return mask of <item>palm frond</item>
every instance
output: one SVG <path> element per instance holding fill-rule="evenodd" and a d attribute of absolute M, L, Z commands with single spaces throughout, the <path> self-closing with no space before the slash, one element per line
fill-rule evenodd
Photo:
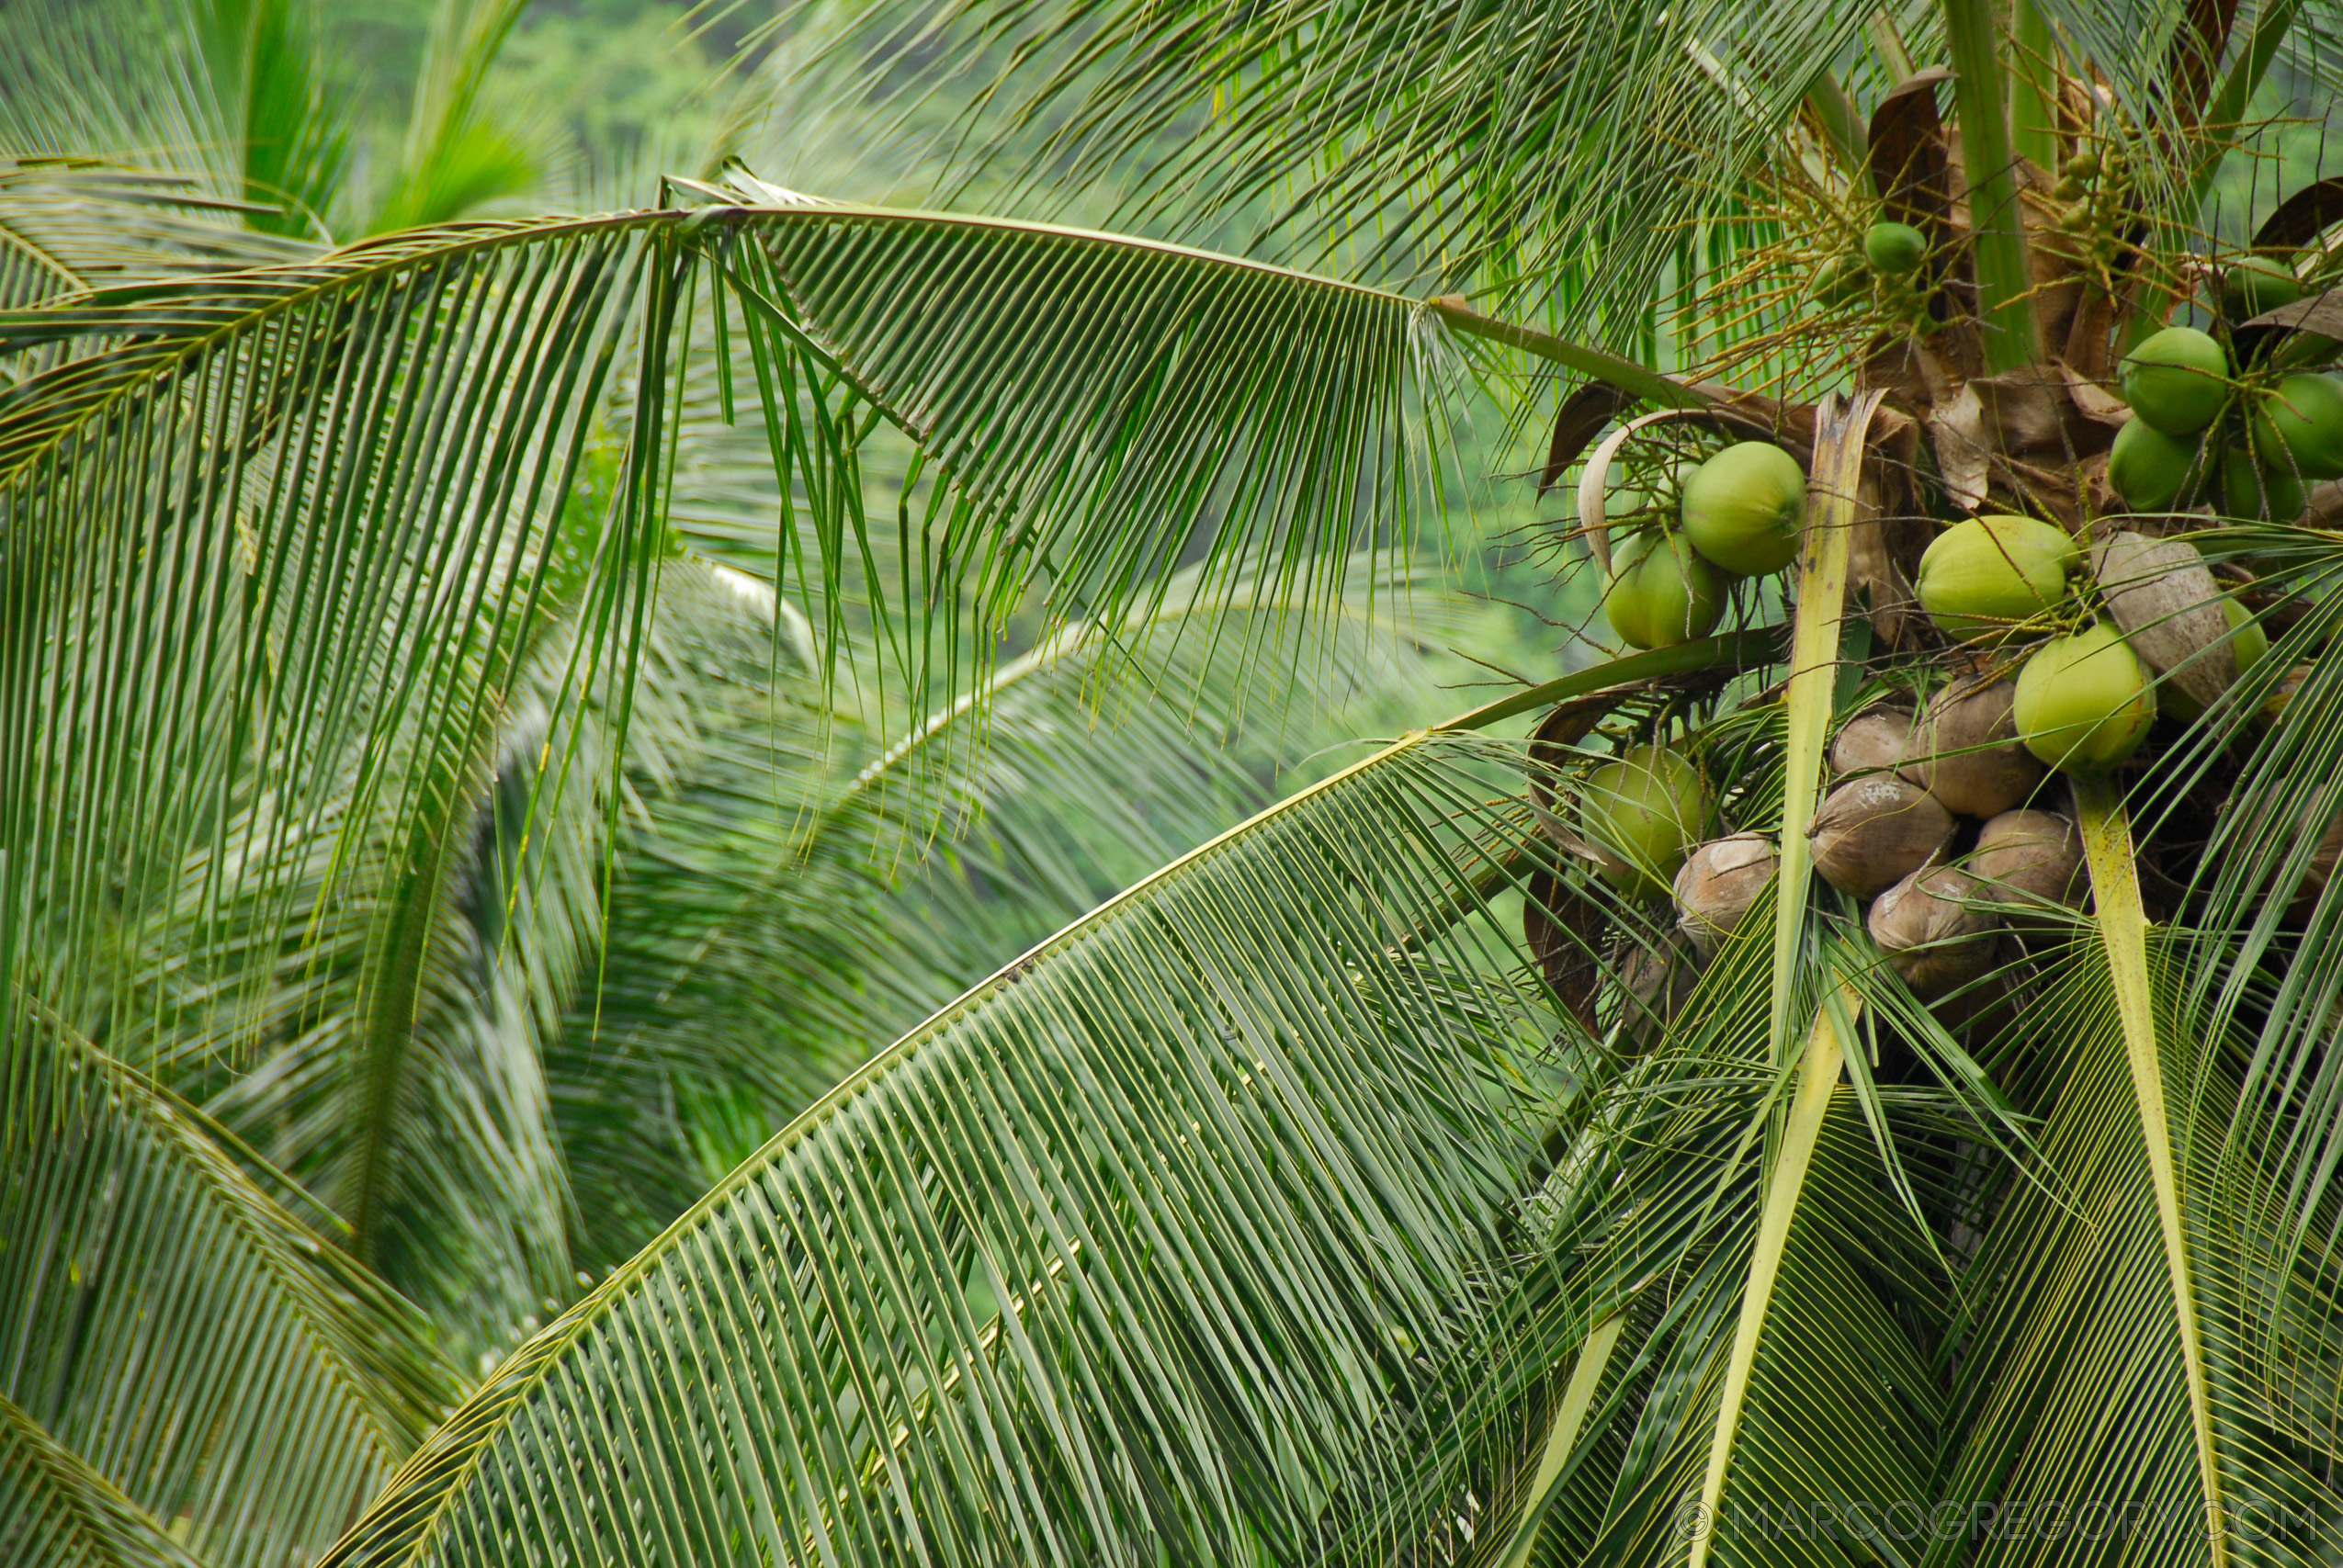
<path fill-rule="evenodd" d="M 1337 739 L 1325 716 L 1398 683 L 1421 666 L 1384 647 L 1398 630 L 1359 603 L 1306 628 L 1279 604 L 1241 599 L 1207 617 L 1169 612 L 1118 647 L 1081 624 L 1005 666 L 954 706 L 866 760 L 834 732 L 846 761 L 817 788 L 775 788 L 767 747 L 809 744 L 753 713 L 712 742 L 696 776 L 668 800 L 649 802 L 645 831 L 617 864 L 609 942 L 565 1023 L 559 1061 L 564 1139 L 593 1224 L 589 1264 L 617 1263 L 863 1059 L 875 1035 L 896 1035 L 1135 880 L 1269 803 L 1279 761 Z M 1115 671 L 1127 661 L 1148 672 L 1148 693 L 1118 693 Z"/>
<path fill-rule="evenodd" d="M 1075 926 L 883 1054 L 784 1132 L 579 1308 L 514 1356 L 378 1503 L 332 1561 L 384 1562 L 484 1551 L 515 1509 L 542 1521 L 526 1550 L 560 1555 L 583 1532 L 627 1559 L 707 1555 L 743 1530 L 778 1554 L 882 1558 L 927 1543 L 966 1557 L 1090 1558 L 1142 1549 L 1217 1556 L 1306 1542 L 1341 1472 L 1388 1462 L 1361 1447 L 1365 1420 L 1414 1382 L 1409 1359 L 1452 1338 L 1470 1276 L 1490 1260 L 1489 1220 L 1535 1145 L 1531 1129 L 1505 1111 L 1496 1064 L 1538 1041 L 1534 995 L 1501 980 L 1505 941 L 1475 919 L 1418 930 L 1420 915 L 1464 895 L 1489 855 L 1444 818 L 1482 795 L 1453 745 L 1417 739 L 1381 754 L 1199 851 Z M 642 1373 L 673 1397 L 627 1407 L 629 1427 L 549 1468 L 538 1458 L 572 1407 Z M 562 1501 L 578 1464 L 616 1506 L 591 1522 Z M 625 1496 L 692 1498 L 639 1514 Z M 727 1435 L 712 1453 L 697 1434 L 711 1415 Z"/>
<path fill-rule="evenodd" d="M 271 1564 L 320 1549 L 436 1419 L 452 1389 L 415 1314 L 246 1176 L 217 1126 L 51 1017 L 16 1043 L 15 1109 L 7 1123 L 5 1232 L 13 1241 L 0 1258 L 0 1320 L 12 1352 L 5 1393 L 11 1404 L 155 1519 L 173 1521 L 192 1549 L 213 1563 Z M 19 1446 L 18 1460 L 29 1465 L 45 1451 Z"/>
<path fill-rule="evenodd" d="M 1557 290 L 1577 331 L 1603 320 L 1630 331 L 1677 246 L 1677 229 L 1733 191 L 1749 164 L 1773 146 L 1810 83 L 1860 36 L 1862 9 L 1818 2 L 1784 12 L 1734 4 L 1533 6 L 1365 0 L 1336 7 L 1056 4 L 955 8 L 942 23 L 924 12 L 882 10 L 857 40 L 880 61 L 934 33 L 1015 62 L 1017 73 L 978 99 L 992 114 L 977 136 L 994 159 L 1014 140 L 1037 148 L 1018 173 L 1068 190 L 1129 168 L 1140 170 L 1126 219 L 1238 222 L 1314 255 L 1352 252 L 1378 275 L 1494 289 Z"/>
<path fill-rule="evenodd" d="M 0 1561 L 55 1564 L 59 1568 L 200 1568 L 200 1564 L 108 1480 L 51 1438 L 15 1404 L 0 1396 Z"/>
<path fill-rule="evenodd" d="M 0 321 L 0 335 L 23 347 L 98 337 L 136 340 L 28 378 L 0 405 L 0 501 L 9 514 L 10 591 L 27 641 L 9 661 L 8 957 L 97 989 L 56 1004 L 83 1021 L 128 996 L 118 952 L 160 897 L 153 848 L 221 856 L 229 823 L 259 810 L 277 844 L 318 838 L 330 802 L 385 796 L 408 823 L 430 815 L 435 765 L 451 775 L 531 626 L 562 591 L 547 522 L 572 490 L 622 347 L 639 348 L 628 443 L 594 552 L 571 583 L 582 619 L 580 689 L 635 658 L 656 563 L 675 328 L 701 246 L 727 252 L 726 286 L 743 308 L 785 509 L 804 505 L 817 553 L 797 574 L 832 617 L 845 574 L 861 570 L 885 624 L 933 628 L 956 611 L 870 573 L 873 525 L 848 478 L 877 411 L 889 412 L 951 467 L 922 543 L 934 583 L 975 579 L 990 624 L 1041 583 L 1054 615 L 1081 610 L 1106 625 L 1154 599 L 1204 518 L 1209 593 L 1248 567 L 1304 609 L 1336 593 L 1350 544 L 1379 545 L 1414 477 L 1403 405 L 1420 366 L 1416 309 L 1401 299 L 1164 247 L 1034 228 L 804 206 L 459 227 L 403 236 L 292 267 L 105 293 Z M 1094 315 L 1073 335 L 1037 340 L 1013 303 L 1051 275 L 1094 268 Z M 1251 345 L 1270 330 L 1320 370 L 1271 385 Z M 961 324 L 953 335 L 887 329 L 906 288 Z M 100 886 L 121 881 L 122 930 L 93 923 Z M 1055 377 L 1016 380 L 1047 341 Z M 1111 321 L 1113 299 L 1148 302 L 1144 317 Z"/>
<path fill-rule="evenodd" d="M 2062 1191 L 2020 1186 L 1997 1218 L 1962 1290 L 1975 1314 L 1955 1390 L 1947 1495 L 1954 1499 L 2055 1500 L 2093 1510 L 2088 1537 L 2079 1515 L 2070 1536 L 2110 1552 L 2126 1541 L 2158 1562 L 2206 1561 L 2206 1489 L 2154 1182 L 2139 1142 L 2139 1114 L 2108 961 L 2089 944 L 2073 946 L 2022 1032 L 2055 1093 L 2040 1142 Z M 2267 1179 L 2267 1168 L 2224 1159 L 2224 1127 L 2235 1107 L 2235 1043 L 2180 1026 L 2167 944 L 2151 942 L 2156 1031 L 2169 1080 L 2191 1086 L 2173 1101 L 2174 1145 L 2189 1251 L 2203 1263 L 2199 1300 L 2225 1533 L 2220 1551 L 2232 1562 L 2309 1562 L 2335 1530 L 2335 1495 L 2316 1475 L 2332 1462 L 2332 1438 L 2274 1420 L 2273 1384 L 2247 1371 L 2246 1346 L 2269 1343 L 2276 1293 L 2254 1278 L 2267 1266 L 2245 1196 Z M 1995 1562 L 2073 1562 L 2072 1548 L 2032 1529 L 2002 1532 L 1990 1547 Z M 1983 1540 L 1986 1521 L 1969 1518 L 1968 1532 Z"/>
<path fill-rule="evenodd" d="M 0 309 L 17 310 L 102 287 L 279 264 L 314 254 L 315 246 L 243 228 L 251 205 L 205 197 L 187 178 L 96 160 L 17 157 L 0 166 Z"/>

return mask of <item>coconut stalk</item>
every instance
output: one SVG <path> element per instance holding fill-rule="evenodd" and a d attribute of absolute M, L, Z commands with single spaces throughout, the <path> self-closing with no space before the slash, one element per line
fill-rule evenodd
<path fill-rule="evenodd" d="M 2032 283 L 2019 205 L 2019 186 L 2008 117 L 2009 78 L 2004 68 L 1998 23 L 2008 8 L 1976 0 L 1941 0 L 1946 41 L 1953 68 L 1987 369 L 1997 374 L 2032 367 L 2043 358 L 2031 304 Z"/>
<path fill-rule="evenodd" d="M 2157 1037 L 2146 945 L 2147 928 L 2127 810 L 2113 786 L 2102 778 L 2084 778 L 2075 784 L 2077 812 L 2105 953 L 2111 967 L 2158 1213 L 2190 1400 L 2204 1516 L 2204 1536 L 2214 1568 L 2225 1568 L 2229 1560 L 2222 1463 L 2210 1407 L 2210 1381 L 2193 1280 L 2193 1262 L 2178 1189 L 2179 1179 L 2162 1078 L 2162 1053 Z"/>
<path fill-rule="evenodd" d="M 1834 702 L 1847 593 L 1850 541 L 1856 520 L 1865 445 L 1885 390 L 1875 389 L 1861 393 L 1842 410 L 1834 393 L 1821 404 L 1797 579 L 1798 593 L 1792 645 L 1792 668 L 1785 694 L 1786 723 L 1783 805 L 1769 1034 L 1770 1055 L 1778 1064 L 1787 1059 L 1791 992 L 1813 867 L 1807 835 L 1818 795 L 1824 748 Z"/>

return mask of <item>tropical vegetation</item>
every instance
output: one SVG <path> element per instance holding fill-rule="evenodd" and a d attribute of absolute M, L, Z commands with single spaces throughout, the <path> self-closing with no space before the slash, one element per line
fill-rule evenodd
<path fill-rule="evenodd" d="M 752 172 L 732 132 L 625 210 L 474 217 L 524 187 L 477 87 L 515 7 L 445 4 L 394 178 L 354 183 L 289 0 L 212 1 L 157 22 L 169 90 L 86 113 L 62 86 L 105 33 L 60 25 L 23 52 L 0 191 L 0 941 L 7 1053 L 0 1258 L 0 1557 L 79 1563 L 1166 1562 L 2328 1563 L 2343 1556 L 2343 1193 L 2336 1180 L 2343 593 L 2343 196 L 2312 138 L 2343 68 L 2321 3 L 1262 5 L 1069 0 L 792 10 L 743 36 L 739 116 L 818 103 L 949 141 L 955 177 L 931 211 L 823 199 Z M 1491 404 L 1544 445 L 1543 591 L 1624 642 L 1282 789 L 1295 752 L 1363 733 L 1337 696 L 1432 680 L 1401 636 L 1430 546 L 1493 450 L 1466 418 Z M 163 103 L 200 158 L 140 163 Z"/>

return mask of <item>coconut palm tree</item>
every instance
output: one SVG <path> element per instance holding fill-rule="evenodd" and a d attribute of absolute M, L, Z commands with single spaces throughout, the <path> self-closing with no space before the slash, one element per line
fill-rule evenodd
<path fill-rule="evenodd" d="M 6 1536 L 103 1562 L 198 1551 L 262 1561 L 304 1540 L 430 1426 L 325 1558 L 335 1562 L 619 1561 L 2331 1562 L 2342 1539 L 2333 1095 L 2336 676 L 2328 478 L 2343 469 L 2329 397 L 2332 185 L 2252 204 L 2283 100 L 2333 81 L 2332 14 L 2322 6 L 1558 7 L 1098 4 L 877 17 L 881 74 L 964 46 L 1016 64 L 990 108 L 1051 132 L 1034 177 L 1072 183 L 1183 138 L 1138 181 L 1133 217 L 1253 226 L 1255 254 L 996 218 L 836 205 L 732 173 L 672 184 L 652 210 L 420 229 L 282 265 L 80 294 L 0 321 L 14 352 L 47 355 L 0 403 L 6 575 L 1 836 L 13 1235 L 90 1236 L 13 1269 L 9 1343 L 76 1358 L 74 1398 L 10 1399 Z M 292 942 L 304 878 L 429 860 L 491 710 L 531 690 L 548 739 L 513 775 L 516 886 L 577 765 L 615 816 L 661 601 L 696 427 L 753 431 L 813 647 L 858 613 L 923 711 L 1005 680 L 955 646 L 1031 614 L 1116 649 L 1167 615 L 1217 626 L 1252 592 L 1315 615 L 1431 512 L 1468 368 L 1530 398 L 1564 374 L 1547 465 L 1628 631 L 1655 644 L 1412 732 L 1159 869 L 877 1049 L 442 1412 L 399 1304 L 361 1265 L 300 1247 L 300 1189 L 156 1088 L 145 1062 Z M 52 1329 L 97 1246 L 146 1270 L 85 1351 Z M 670 1073 L 698 1048 L 682 983 L 622 992 Z M 863 455 L 890 438 L 917 453 L 894 506 L 865 508 Z M 265 1495 L 238 1466 L 293 1452 L 307 1467 Z M 756 938 L 726 952 L 724 989 L 759 984 Z M 207 1405 L 206 1359 L 254 1371 Z"/>

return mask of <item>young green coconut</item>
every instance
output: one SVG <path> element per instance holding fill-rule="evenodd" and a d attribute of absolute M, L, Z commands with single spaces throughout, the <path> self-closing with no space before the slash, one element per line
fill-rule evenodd
<path fill-rule="evenodd" d="M 1645 897 L 1665 893 L 1710 816 L 1707 791 L 1696 769 L 1681 754 L 1658 745 L 1636 746 L 1591 772 L 1581 789 L 1578 810 L 1582 835 L 1606 858 L 1601 868 L 1605 878 L 1624 890 Z"/>
<path fill-rule="evenodd" d="M 2291 267 L 2279 258 L 2264 254 L 2249 254 L 2239 258 L 2225 269 L 2222 277 L 2223 314 L 2230 322 L 2240 322 L 2300 299 L 2303 286 Z"/>
<path fill-rule="evenodd" d="M 1716 570 L 1674 532 L 1652 531 L 1632 537 L 1617 552 L 1604 602 L 1608 620 L 1624 641 L 1640 649 L 1657 649 L 1706 636 L 1717 626 L 1725 609 L 1725 594 Z"/>
<path fill-rule="evenodd" d="M 2018 806 L 2032 793 L 2043 776 L 2040 763 L 2020 744 L 2014 715 L 2015 683 L 1996 674 L 1955 680 L 1931 698 L 1916 723 L 1902 775 L 1928 791 L 1950 811 L 1961 815 L 1987 818 Z"/>
<path fill-rule="evenodd" d="M 2310 479 L 2343 478 L 2343 378 L 2328 373 L 2304 373 L 2287 377 L 2263 396 L 2248 425 L 2253 447 L 2261 465 L 2272 470 Z"/>
<path fill-rule="evenodd" d="M 1898 221 L 1887 220 L 1873 224 L 1864 234 L 1862 243 L 1865 258 L 1875 274 L 1885 278 L 1907 277 L 1918 272 L 1927 259 L 1929 249 L 1928 236 L 1917 227 Z"/>
<path fill-rule="evenodd" d="M 1760 833 L 1741 833 L 1706 841 L 1692 851 L 1673 878 L 1679 929 L 1703 957 L 1736 930 L 1778 870 L 1778 854 L 1771 840 Z"/>
<path fill-rule="evenodd" d="M 2100 620 L 2077 635 L 2049 639 L 2028 661 L 2018 678 L 2014 713 L 2020 737 L 2030 751 L 2054 769 L 2086 774 L 2106 772 L 2128 758 L 2146 737 L 2156 714 L 2155 689 L 2150 672 L 2112 624 Z"/>
<path fill-rule="evenodd" d="M 1878 895 L 1867 914 L 1867 928 L 1892 967 L 1919 998 L 1932 999 L 1982 976 L 1995 962 L 1995 917 L 1975 877 L 1957 867 L 1940 865 L 1919 869 Z"/>
<path fill-rule="evenodd" d="M 2135 655 L 2165 678 L 2165 689 L 2180 691 L 2200 712 L 2218 702 L 2236 678 L 2237 666 L 2231 642 L 2231 624 L 2222 606 L 2227 602 L 2197 549 L 2184 540 L 2117 531 L 2092 547 L 2092 570 L 2108 612 Z"/>
<path fill-rule="evenodd" d="M 2108 481 L 2134 513 L 2160 513 L 2170 511 L 2198 478 L 2203 446 L 2198 435 L 2178 436 L 2168 434 L 2136 417 L 2120 427 L 2110 452 L 2107 471 Z"/>
<path fill-rule="evenodd" d="M 1937 537 L 1923 554 L 1915 588 L 1922 607 L 1943 635 L 1957 642 L 2004 632 L 2046 614 L 2066 596 L 2067 576 L 2081 565 L 2077 541 L 2054 525 L 2015 515 L 1992 515 L 1958 522 Z"/>
<path fill-rule="evenodd" d="M 2227 401 L 2231 391 L 2227 354 L 2217 340 L 2199 329 L 2182 326 L 2165 329 L 2149 336 L 2124 356 L 2120 368 L 2122 395 L 2137 417 L 2168 435 L 2185 436 L 2202 431 L 2212 423 Z"/>
<path fill-rule="evenodd" d="M 1945 807 L 1923 788 L 1894 774 L 1873 774 L 1840 785 L 1826 798 L 1807 830 L 1815 870 L 1835 887 L 1859 899 L 1871 897 L 1934 860 L 1951 838 L 1955 825 Z"/>
<path fill-rule="evenodd" d="M 2004 906 L 2013 921 L 2024 911 L 2039 915 L 2051 908 L 2080 908 L 2086 886 L 2082 847 L 2077 824 L 2066 816 L 2041 810 L 2019 809 L 2000 813 L 1984 824 L 1965 867 L 1981 886 L 1982 897 Z"/>
<path fill-rule="evenodd" d="M 2262 467 L 2248 446 L 2231 446 L 2223 452 L 2218 468 L 2219 486 L 2213 499 L 2222 515 L 2237 519 L 2289 522 L 2300 517 L 2308 505 L 2308 492 L 2302 478 L 2290 470 Z"/>
<path fill-rule="evenodd" d="M 1908 754 L 1915 719 L 1912 708 L 1883 703 L 1867 709 L 1848 721 L 1833 739 L 1828 756 L 1836 777 L 1843 779 L 1897 769 Z"/>
<path fill-rule="evenodd" d="M 1683 533 L 1699 553 L 1727 570 L 1750 577 L 1780 570 L 1795 558 L 1805 513 L 1805 475 L 1794 458 L 1770 442 L 1748 441 L 1729 446 L 1704 462 L 1687 478 L 1682 487 L 1681 516 Z"/>

